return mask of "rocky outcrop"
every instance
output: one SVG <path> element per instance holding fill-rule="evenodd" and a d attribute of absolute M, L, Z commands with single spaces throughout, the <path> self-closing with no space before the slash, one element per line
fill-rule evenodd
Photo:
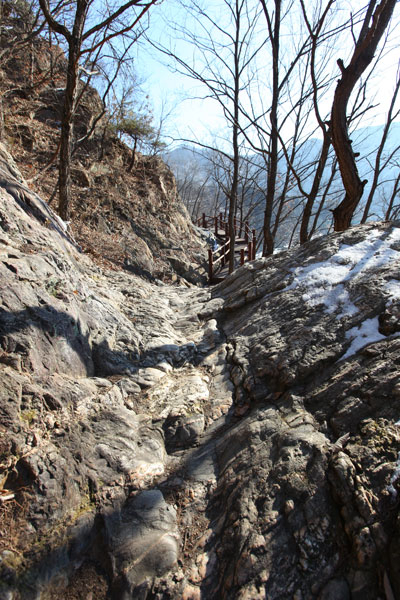
<path fill-rule="evenodd" d="M 158 280 L 152 283 L 134 274 L 102 268 L 81 252 L 65 227 L 39 197 L 27 188 L 3 149 L 0 162 L 0 370 L 2 384 L 0 394 L 0 599 L 93 598 L 258 599 L 386 599 L 400 596 L 398 525 L 399 450 L 399 380 L 400 224 L 381 223 L 359 227 L 312 242 L 299 249 L 247 264 L 213 289 L 170 286 Z"/>
<path fill-rule="evenodd" d="M 384 223 L 359 227 L 315 241 L 294 252 L 250 263 L 220 285 L 217 294 L 225 298 L 222 320 L 225 334 L 235 349 L 232 358 L 236 411 L 248 415 L 229 432 L 228 452 L 224 451 L 216 495 L 226 514 L 215 546 L 223 564 L 219 582 L 221 597 L 256 598 L 322 598 L 391 598 L 400 595 L 400 581 L 394 565 L 397 556 L 398 501 L 397 484 L 400 443 L 399 426 L 398 362 L 400 347 L 398 313 L 400 297 L 400 225 Z"/>

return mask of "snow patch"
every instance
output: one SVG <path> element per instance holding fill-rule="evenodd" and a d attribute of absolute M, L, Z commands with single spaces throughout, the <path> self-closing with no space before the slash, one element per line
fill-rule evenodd
<path fill-rule="evenodd" d="M 385 285 L 385 289 L 389 296 L 389 299 L 393 301 L 400 301 L 400 281 L 395 279 L 392 279 L 387 281 Z"/>
<path fill-rule="evenodd" d="M 400 242 L 400 229 L 396 228 L 388 235 L 384 232 L 372 230 L 364 240 L 354 245 L 341 245 L 338 251 L 327 261 L 314 263 L 310 265 L 293 269 L 294 279 L 286 290 L 299 288 L 303 291 L 302 298 L 309 306 L 325 305 L 325 310 L 329 315 L 339 310 L 338 319 L 358 313 L 358 309 L 350 300 L 349 294 L 345 288 L 344 283 L 372 269 L 376 269 L 389 262 L 400 258 L 400 253 L 389 246 L 395 242 Z M 391 299 L 400 299 L 400 282 L 391 279 L 385 287 Z M 368 327 L 372 328 L 372 323 L 361 326 L 363 333 Z M 355 338 L 365 338 L 364 334 L 360 332 Z M 379 332 L 374 332 L 373 337 L 380 336 Z M 370 342 L 365 341 L 362 345 Z M 372 331 L 367 335 L 372 335 Z"/>
<path fill-rule="evenodd" d="M 363 321 L 359 327 L 354 327 L 345 333 L 347 338 L 352 338 L 352 342 L 346 353 L 341 358 L 341 360 L 345 359 L 355 354 L 360 349 L 368 344 L 385 339 L 385 336 L 378 331 L 379 323 L 377 315 L 376 317 Z"/>

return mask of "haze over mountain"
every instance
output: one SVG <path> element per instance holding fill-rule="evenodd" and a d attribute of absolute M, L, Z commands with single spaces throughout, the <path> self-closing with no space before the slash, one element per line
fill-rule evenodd
<path fill-rule="evenodd" d="M 198 185 L 203 181 L 207 180 L 208 195 L 217 194 L 218 185 L 210 176 L 214 157 L 212 152 L 195 146 L 182 145 L 166 153 L 164 158 L 177 178 L 178 184 L 192 173 Z M 382 171 L 379 178 L 379 182 L 370 211 L 371 218 L 378 219 L 384 218 L 388 201 L 392 193 L 394 182 L 399 173 L 400 167 L 400 123 L 393 123 L 386 141 L 381 160 Z M 358 223 L 362 216 L 364 205 L 371 187 L 375 166 L 375 159 L 384 128 L 383 124 L 358 129 L 352 133 L 354 151 L 359 154 L 357 164 L 361 180 L 367 179 L 362 200 L 353 218 L 353 223 Z M 315 168 L 313 164 L 318 158 L 322 143 L 319 138 L 311 138 L 304 143 L 296 156 L 294 165 L 300 170 L 309 164 L 307 172 L 302 179 L 302 184 L 305 190 L 309 191 L 312 184 Z M 331 186 L 330 199 L 323 210 L 320 219 L 324 224 L 318 233 L 327 233 L 331 219 L 331 210 L 339 203 L 343 196 L 341 176 L 337 172 Z M 261 157 L 254 153 L 246 154 L 246 160 L 251 162 L 248 177 L 257 172 L 258 186 L 266 188 L 266 175 L 265 170 L 259 170 L 263 166 Z M 260 206 L 253 214 L 252 225 L 260 231 L 262 227 L 263 217 L 262 199 Z M 286 162 L 284 156 L 280 156 L 279 171 L 284 174 L 286 168 Z M 300 194 L 295 184 L 288 196 L 298 199 Z M 301 212 L 301 205 L 292 215 L 294 221 Z M 323 181 L 329 178 L 330 172 L 327 168 Z M 288 238 L 282 243 L 287 244 Z"/>

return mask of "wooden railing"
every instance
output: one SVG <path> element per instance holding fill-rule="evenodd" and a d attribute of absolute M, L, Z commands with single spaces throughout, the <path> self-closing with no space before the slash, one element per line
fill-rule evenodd
<path fill-rule="evenodd" d="M 223 213 L 221 213 L 217 216 L 209 216 L 204 213 L 195 221 L 195 225 L 214 231 L 214 235 L 221 237 L 221 235 L 229 236 L 229 221 L 223 218 Z M 234 217 L 234 227 L 235 237 L 241 237 L 242 233 L 247 244 L 250 236 L 250 230 L 248 221 L 242 221 Z"/>
<path fill-rule="evenodd" d="M 195 222 L 198 226 L 212 230 L 217 238 L 224 238 L 225 242 L 215 250 L 209 249 L 208 254 L 208 270 L 209 284 L 215 280 L 217 275 L 229 261 L 231 242 L 229 235 L 229 223 L 223 219 L 222 212 L 217 216 L 208 216 L 204 213 Z M 250 231 L 248 222 L 243 222 L 235 218 L 234 223 L 234 228 L 235 234 L 234 243 L 240 251 L 239 263 L 241 267 L 247 261 L 255 260 L 256 254 L 256 230 Z M 239 247 L 243 244 L 244 243 L 246 247 Z M 242 233 L 244 234 L 242 239 Z"/>
<path fill-rule="evenodd" d="M 218 247 L 214 252 L 211 248 L 208 251 L 208 271 L 209 283 L 212 283 L 217 269 L 221 269 L 229 262 L 230 242 L 230 237 L 227 241 L 223 246 Z"/>

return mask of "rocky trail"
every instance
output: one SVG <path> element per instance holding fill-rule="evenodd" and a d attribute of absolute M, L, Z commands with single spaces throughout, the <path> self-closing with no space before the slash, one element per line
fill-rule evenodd
<path fill-rule="evenodd" d="M 127 272 L 102 268 L 76 246 L 63 225 L 41 199 L 27 188 L 4 148 L 0 152 L 0 513 L 0 600 L 95 599 L 272 600 L 390 600 L 400 596 L 399 558 L 400 354 L 400 223 L 374 223 L 316 240 L 298 249 L 248 263 L 213 288 L 168 285 L 160 280 L 149 281 Z"/>
<path fill-rule="evenodd" d="M 211 532 L 207 514 L 210 491 L 215 488 L 217 467 L 214 449 L 220 430 L 228 426 L 232 404 L 232 389 L 226 362 L 227 344 L 212 315 L 220 301 L 211 301 L 209 290 L 174 288 L 160 283 L 155 286 L 121 272 L 104 272 L 80 256 L 62 232 L 56 219 L 17 181 L 18 200 L 2 211 L 2 300 L 1 317 L 3 348 L 0 360 L 2 373 L 2 447 L 6 460 L 2 463 L 4 488 L 27 503 L 29 526 L 17 532 L 21 548 L 30 542 L 33 547 L 22 565 L 16 539 L 4 541 L 1 566 L 2 581 L 1 597 L 12 597 L 15 584 L 24 598 L 56 597 L 80 564 L 83 581 L 75 576 L 67 591 L 67 597 L 89 597 L 93 579 L 99 579 L 96 593 L 105 594 L 108 587 L 113 598 L 146 596 L 156 575 L 162 575 L 180 560 L 182 568 L 175 576 L 180 594 L 193 595 L 188 579 L 182 589 L 183 569 L 191 569 L 191 579 L 196 585 L 204 579 L 208 558 L 203 549 Z M 104 573 L 85 580 L 86 565 L 95 562 Z M 23 494 L 28 485 L 34 488 L 34 498 Z M 40 221 L 37 229 L 31 227 L 32 214 Z"/>
<path fill-rule="evenodd" d="M 151 295 L 132 301 L 129 277 L 119 275 L 107 278 L 111 288 L 121 290 L 125 298 L 124 311 L 135 323 L 141 338 L 141 352 L 126 376 L 112 375 L 107 379 L 97 376 L 88 380 L 97 387 L 95 398 L 86 398 L 75 406 L 75 413 L 92 424 L 84 439 L 77 440 L 76 434 L 63 436 L 64 451 L 68 446 L 81 453 L 80 462 L 85 464 L 90 502 L 102 507 L 101 550 L 90 550 L 89 556 L 104 565 L 106 556 L 112 556 L 112 598 L 147 597 L 154 585 L 154 575 L 162 575 L 180 564 L 172 579 L 165 579 L 158 584 L 170 592 L 175 588 L 176 597 L 200 598 L 200 582 L 204 587 L 213 558 L 204 549 L 213 534 L 209 509 L 210 497 L 215 488 L 218 469 L 217 445 L 222 432 L 228 429 L 232 418 L 233 390 L 226 358 L 228 349 L 215 320 L 209 317 L 213 308 L 209 292 L 163 287 L 148 290 Z M 93 527 L 90 510 L 84 521 L 69 533 L 68 550 L 76 546 L 82 551 L 90 539 L 100 537 L 98 523 Z M 44 586 L 60 569 L 60 547 L 46 559 L 42 576 Z M 57 489 L 52 502 L 57 503 Z"/>

